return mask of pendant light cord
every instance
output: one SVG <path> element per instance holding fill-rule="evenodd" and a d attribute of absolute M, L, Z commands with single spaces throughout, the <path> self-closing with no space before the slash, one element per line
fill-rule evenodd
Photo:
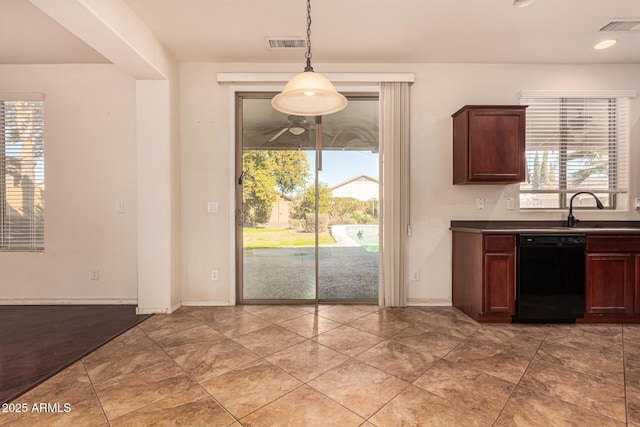
<path fill-rule="evenodd" d="M 312 58 L 311 49 L 311 7 L 310 0 L 307 0 L 307 51 L 305 54 L 306 62 L 306 66 L 304 72 L 309 71 L 313 72 L 314 71 L 311 65 L 311 56 Z"/>

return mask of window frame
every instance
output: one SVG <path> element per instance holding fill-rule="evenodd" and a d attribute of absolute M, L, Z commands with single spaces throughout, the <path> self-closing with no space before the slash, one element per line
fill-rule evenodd
<path fill-rule="evenodd" d="M 44 109 L 44 94 L 0 94 L 0 252 L 45 252 L 44 209 L 44 193 L 42 193 L 41 204 L 36 204 L 36 194 L 39 184 L 44 184 L 44 128 L 45 124 Z M 39 132 L 38 142 L 42 151 L 39 156 L 34 155 L 32 151 L 30 156 L 18 157 L 22 159 L 30 159 L 41 162 L 39 174 L 35 168 L 32 187 L 28 187 L 33 193 L 34 201 L 29 226 L 19 228 L 30 233 L 28 239 L 18 239 L 17 243 L 13 243 L 11 238 L 7 238 L 12 228 L 9 207 L 9 195 L 11 194 L 7 188 L 7 180 L 9 155 L 7 151 L 12 149 L 8 146 L 7 133 L 6 104 L 16 102 L 33 104 L 37 103 L 38 107 L 32 107 L 30 111 L 39 114 L 39 120 L 28 129 L 32 132 Z M 42 209 L 42 222 L 39 227 L 35 216 L 39 205 Z M 24 181 L 24 175 L 21 175 L 21 181 Z M 41 183 L 37 178 L 42 177 Z"/>
<path fill-rule="evenodd" d="M 614 126 L 608 125 L 609 139 L 609 146 L 608 167 L 615 172 L 608 174 L 608 189 L 601 191 L 607 194 L 608 198 L 605 209 L 612 210 L 620 210 L 618 195 L 627 192 L 628 180 L 630 169 L 628 162 L 629 148 L 629 98 L 637 96 L 637 90 L 598 91 L 541 91 L 520 91 L 519 96 L 522 105 L 530 104 L 531 100 L 540 98 L 557 100 L 560 104 L 557 120 L 562 124 L 560 128 L 561 135 L 558 147 L 558 184 L 557 189 L 541 190 L 522 189 L 522 183 L 519 187 L 519 198 L 526 194 L 555 194 L 558 198 L 558 207 L 540 206 L 541 207 L 532 206 L 522 207 L 522 201 L 520 205 L 520 210 L 529 211 L 556 210 L 566 210 L 569 206 L 568 196 L 581 189 L 570 189 L 568 183 L 567 152 L 570 147 L 568 140 L 568 128 L 565 104 L 569 99 L 607 99 L 611 102 L 615 101 L 616 122 Z M 597 209 L 593 206 L 586 206 L 574 207 L 574 209 Z M 615 127 L 622 123 L 624 128 L 621 132 Z M 527 175 L 531 169 L 529 160 L 527 160 Z M 620 149 L 624 150 L 624 156 L 619 156 Z M 598 194 L 598 190 L 588 189 L 592 191 Z M 624 162 L 619 161 L 620 157 L 624 158 Z M 607 111 L 613 111 L 610 107 Z M 611 124 L 611 118 L 607 121 Z"/>

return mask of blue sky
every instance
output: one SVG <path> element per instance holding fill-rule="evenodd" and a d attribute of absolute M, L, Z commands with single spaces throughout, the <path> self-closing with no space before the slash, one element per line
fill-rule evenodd
<path fill-rule="evenodd" d="M 378 154 L 367 151 L 324 151 L 322 159 L 323 161 L 323 169 L 320 173 L 320 181 L 326 183 L 331 187 L 360 175 L 365 174 L 374 178 L 378 179 L 379 171 Z M 315 164 L 315 151 L 307 151 L 312 177 Z"/>

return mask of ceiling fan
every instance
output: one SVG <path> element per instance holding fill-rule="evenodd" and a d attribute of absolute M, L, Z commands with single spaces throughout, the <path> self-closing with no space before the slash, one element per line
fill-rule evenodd
<path fill-rule="evenodd" d="M 268 141 L 270 143 L 274 142 L 287 131 L 296 136 L 300 136 L 306 131 L 308 130 L 307 120 L 306 117 L 301 116 L 289 115 L 287 121 L 287 126 L 281 129 L 272 136 Z"/>

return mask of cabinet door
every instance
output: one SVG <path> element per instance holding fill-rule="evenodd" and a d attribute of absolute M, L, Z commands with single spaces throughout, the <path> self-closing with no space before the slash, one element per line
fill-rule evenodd
<path fill-rule="evenodd" d="M 515 312 L 514 281 L 514 256 L 513 252 L 493 252 L 484 254 L 484 288 L 483 303 L 484 314 L 499 313 L 513 314 Z"/>
<path fill-rule="evenodd" d="M 634 282 L 634 297 L 635 301 L 634 312 L 636 314 L 640 314 L 640 254 L 635 254 Z"/>
<path fill-rule="evenodd" d="M 479 109 L 469 111 L 469 123 L 468 160 L 469 180 L 473 182 L 489 181 L 494 182 L 519 182 L 525 180 L 525 110 L 495 109 Z"/>
<path fill-rule="evenodd" d="M 638 262 L 633 254 L 620 254 L 609 253 L 605 254 L 586 254 L 585 312 L 589 314 L 633 314 L 635 310 L 635 268 L 634 263 Z"/>

